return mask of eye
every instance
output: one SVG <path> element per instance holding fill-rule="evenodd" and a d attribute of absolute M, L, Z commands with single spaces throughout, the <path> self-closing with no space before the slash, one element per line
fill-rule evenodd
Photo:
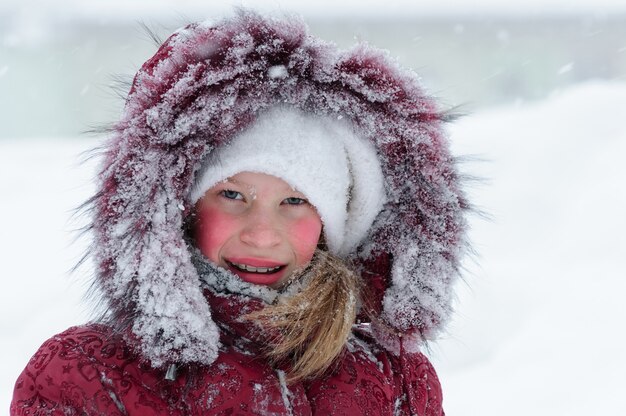
<path fill-rule="evenodd" d="M 302 198 L 294 197 L 285 198 L 283 202 L 289 205 L 300 205 L 308 203 L 308 201 Z"/>
<path fill-rule="evenodd" d="M 239 192 L 231 190 L 226 189 L 221 191 L 220 190 L 220 195 L 228 199 L 235 200 L 243 200 L 243 195 Z"/>

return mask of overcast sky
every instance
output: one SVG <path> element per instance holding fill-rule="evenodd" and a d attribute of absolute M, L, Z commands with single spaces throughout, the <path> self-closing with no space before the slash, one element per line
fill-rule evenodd
<path fill-rule="evenodd" d="M 318 0 L 312 1 L 292 0 L 108 0 L 1 0 L 0 13 L 6 16 L 16 13 L 44 14 L 56 18 L 83 16 L 96 17 L 129 17 L 135 19 L 141 16 L 152 17 L 176 14 L 199 13 L 206 15 L 223 13 L 231 10 L 233 5 L 241 5 L 269 11 L 291 11 L 300 13 L 306 17 L 358 15 L 363 16 L 410 16 L 450 14 L 484 14 L 533 15 L 581 13 L 608 16 L 617 13 L 626 13 L 626 0 L 433 0 Z"/>

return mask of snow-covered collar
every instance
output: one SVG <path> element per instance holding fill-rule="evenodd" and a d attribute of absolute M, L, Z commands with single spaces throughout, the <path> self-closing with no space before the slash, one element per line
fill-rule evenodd
<path fill-rule="evenodd" d="M 280 302 L 280 298 L 294 296 L 307 284 L 309 277 L 306 269 L 299 273 L 285 286 L 278 290 L 267 286 L 257 285 L 244 281 L 228 270 L 218 266 L 205 257 L 197 248 L 191 246 L 192 261 L 198 272 L 205 297 L 210 306 L 214 320 L 220 328 L 220 340 L 224 343 L 233 345 L 242 350 L 250 350 L 256 353 L 261 353 L 279 340 L 281 336 L 278 330 L 262 326 L 244 317 L 248 314 L 260 310 L 266 305 Z M 214 348 L 220 348 L 216 338 Z"/>
<path fill-rule="evenodd" d="M 235 294 L 257 299 L 262 301 L 266 304 L 273 304 L 280 296 L 291 296 L 299 291 L 308 279 L 305 273 L 292 281 L 283 288 L 279 290 L 263 285 L 258 285 L 244 281 L 228 270 L 218 266 L 209 260 L 196 247 L 190 247 L 191 255 L 191 260 L 195 267 L 203 284 L 205 285 L 216 294 Z"/>

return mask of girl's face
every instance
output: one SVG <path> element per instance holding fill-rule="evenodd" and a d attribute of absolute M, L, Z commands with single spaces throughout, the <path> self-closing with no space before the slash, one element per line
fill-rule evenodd
<path fill-rule="evenodd" d="M 280 288 L 296 270 L 304 268 L 311 261 L 320 237 L 322 226 L 321 220 L 315 208 L 309 204 L 304 195 L 296 191 L 282 179 L 262 173 L 243 172 L 235 175 L 209 189 L 196 205 L 197 222 L 193 232 L 198 248 L 210 260 L 216 264 L 231 271 L 245 281 L 274 288 Z"/>

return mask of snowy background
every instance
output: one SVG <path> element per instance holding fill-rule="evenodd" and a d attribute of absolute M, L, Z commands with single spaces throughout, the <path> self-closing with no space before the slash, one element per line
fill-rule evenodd
<path fill-rule="evenodd" d="M 459 285 L 458 313 L 445 338 L 432 347 L 431 356 L 442 380 L 447 415 L 626 415 L 626 308 L 622 299 L 626 291 L 626 273 L 623 267 L 626 251 L 626 122 L 626 38 L 623 34 L 626 8 L 621 2 L 526 1 L 501 3 L 483 0 L 472 13 L 459 1 L 422 2 L 420 9 L 402 1 L 360 2 L 358 14 L 350 13 L 349 1 L 329 13 L 321 1 L 314 7 L 272 1 L 272 9 L 296 10 L 312 20 L 312 32 L 348 47 L 356 37 L 384 47 L 423 75 L 425 83 L 449 105 L 461 104 L 468 115 L 449 128 L 455 154 L 477 156 L 461 169 L 487 179 L 469 188 L 473 201 L 491 215 L 491 221 L 473 216 L 471 236 L 480 257 L 468 261 L 466 282 Z M 229 10 L 226 1 L 209 8 L 190 1 L 176 2 L 59 2 L 7 1 L 0 5 L 0 273 L 4 287 L 0 294 L 0 409 L 8 409 L 14 381 L 36 348 L 49 336 L 88 319 L 88 308 L 82 301 L 88 266 L 70 276 L 69 270 L 80 257 L 85 241 L 74 242 L 73 230 L 85 222 L 83 218 L 70 219 L 72 209 L 91 195 L 95 161 L 80 162 L 82 152 L 99 144 L 102 139 L 77 134 L 93 124 L 114 120 L 121 105 L 106 92 L 111 73 L 132 73 L 154 49 L 137 29 L 136 20 L 162 23 L 169 29 L 195 15 L 209 16 Z M 349 17 L 349 25 L 336 23 Z"/>

